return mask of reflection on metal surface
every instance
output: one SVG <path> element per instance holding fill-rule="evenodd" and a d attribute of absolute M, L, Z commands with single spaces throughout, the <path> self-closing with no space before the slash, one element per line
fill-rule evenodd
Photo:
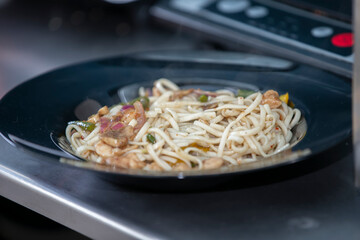
<path fill-rule="evenodd" d="M 68 153 L 60 151 L 43 146 L 30 142 L 21 138 L 15 136 L 11 134 L 9 134 L 9 138 L 15 143 L 17 143 L 30 148 L 43 152 L 53 155 L 61 157 L 67 157 L 71 158 L 71 154 L 70 156 Z"/>
<path fill-rule="evenodd" d="M 294 63 L 290 61 L 278 58 L 259 55 L 234 52 L 206 51 L 196 51 L 193 50 L 189 51 L 180 51 L 148 52 L 135 55 L 135 57 L 139 57 L 143 59 L 168 61 L 181 62 L 202 63 L 215 64 L 223 64 L 237 66 L 241 67 L 256 68 L 263 68 L 269 70 L 275 71 L 276 70 L 281 71 L 285 71 L 290 69 L 294 67 Z"/>
<path fill-rule="evenodd" d="M 208 91 L 215 91 L 219 89 L 225 89 L 234 93 L 237 94 L 237 89 L 245 89 L 255 91 L 261 91 L 264 89 L 259 89 L 259 87 L 253 84 L 246 83 L 226 80 L 224 79 L 197 78 L 192 77 L 190 78 L 172 78 L 171 81 L 175 83 L 182 89 L 187 89 L 192 88 L 197 89 L 197 88 Z M 139 87 L 150 88 L 153 86 L 154 82 L 152 81 L 148 81 L 146 82 L 139 82 L 132 84 L 121 87 L 123 88 L 118 89 L 117 94 L 121 102 L 128 102 L 138 97 L 139 95 Z"/>
<path fill-rule="evenodd" d="M 352 91 L 353 95 L 352 103 L 353 113 L 353 145 L 354 149 L 355 171 L 355 184 L 357 188 L 360 188 L 360 50 L 359 46 L 360 42 L 360 34 L 359 36 L 360 28 L 360 14 L 355 14 L 356 13 L 360 13 L 360 1 L 353 1 L 354 3 L 354 28 L 355 33 L 354 35 L 355 39 L 355 43 L 354 47 L 355 51 L 355 55 L 353 71 Z"/>
<path fill-rule="evenodd" d="M 86 119 L 93 114 L 95 114 L 102 106 L 98 101 L 91 99 L 86 99 L 77 106 L 74 111 L 75 116 L 80 120 L 85 119 Z"/>

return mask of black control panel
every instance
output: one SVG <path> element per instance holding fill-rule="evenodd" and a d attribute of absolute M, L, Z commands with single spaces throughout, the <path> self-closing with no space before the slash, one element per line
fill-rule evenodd
<path fill-rule="evenodd" d="M 278 36 L 288 39 L 290 41 L 298 42 L 336 54 L 343 56 L 350 56 L 352 53 L 352 33 L 348 28 L 337 26 L 333 24 L 325 23 L 316 19 L 305 17 L 300 15 L 286 14 L 281 10 L 274 7 L 259 3 L 250 6 L 242 11 L 230 12 L 224 11 L 221 7 L 221 1 L 219 2 L 215 2 L 203 9 L 206 11 L 227 18 L 232 21 L 232 25 L 229 20 L 228 24 L 232 27 L 236 27 L 237 23 L 243 23 L 265 32 L 274 34 L 275 39 Z M 234 1 L 232 1 L 234 5 L 238 4 Z"/>
<path fill-rule="evenodd" d="M 319 13 L 307 11 L 278 1 L 266 0 L 165 0 L 159 2 L 152 10 L 152 14 L 156 17 L 163 20 L 187 27 L 188 29 L 206 34 L 206 36 L 234 46 L 243 45 L 259 49 L 266 53 L 314 65 L 350 77 L 353 59 L 353 35 L 350 23 L 327 17 Z"/>

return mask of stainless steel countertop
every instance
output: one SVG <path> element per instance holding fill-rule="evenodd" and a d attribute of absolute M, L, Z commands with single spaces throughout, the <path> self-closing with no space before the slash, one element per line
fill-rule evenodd
<path fill-rule="evenodd" d="M 1 195 L 81 233 L 91 238 L 100 239 L 232 239 L 360 239 L 360 198 L 355 190 L 353 182 L 353 164 L 351 151 L 332 164 L 283 181 L 237 189 L 206 192 L 182 193 L 164 193 L 137 191 L 123 188 L 88 172 L 73 168 L 67 168 L 47 161 L 39 155 L 15 147 L 0 138 L 0 191 Z M 170 33 L 143 23 L 128 32 L 132 25 L 128 25 L 122 17 L 111 12 L 102 17 L 110 18 L 112 23 L 100 31 L 96 24 L 78 24 L 76 16 L 81 20 L 82 12 L 86 15 L 98 7 L 82 10 L 82 6 L 69 4 L 56 8 L 43 2 L 29 3 L 14 1 L 0 8 L 0 97 L 13 87 L 30 78 L 59 67 L 80 61 L 137 51 L 163 49 L 191 49 L 195 47 L 194 41 L 178 35 L 175 31 Z M 28 7 L 34 3 L 33 9 Z"/>

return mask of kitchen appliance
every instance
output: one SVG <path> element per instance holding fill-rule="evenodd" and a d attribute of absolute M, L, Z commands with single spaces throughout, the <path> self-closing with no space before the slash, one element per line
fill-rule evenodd
<path fill-rule="evenodd" d="M 344 76 L 351 77 L 353 58 L 353 37 L 351 19 L 352 0 L 343 1 L 299 0 L 179 0 L 161 0 L 151 8 L 151 13 L 155 18 L 164 22 L 181 26 L 193 33 L 200 33 L 207 38 L 236 50 L 254 51 L 282 57 L 315 66 Z"/>

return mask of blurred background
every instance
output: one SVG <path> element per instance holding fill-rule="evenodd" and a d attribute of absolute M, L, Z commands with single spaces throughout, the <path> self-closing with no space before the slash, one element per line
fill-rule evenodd
<path fill-rule="evenodd" d="M 169 28 L 164 29 L 158 25 L 154 26 L 153 21 L 149 18 L 148 9 L 153 1 L 124 1 L 78 0 L 74 1 L 68 0 L 59 1 L 55 0 L 42 1 L 36 0 L 29 1 L 23 0 L 0 0 L 0 77 L 1 81 L 0 90 L 0 97 L 4 95 L 6 90 L 29 78 L 61 66 L 97 58 L 102 58 L 132 52 L 163 49 L 193 49 L 197 43 L 180 33 L 179 29 L 173 30 Z"/>
<path fill-rule="evenodd" d="M 198 44 L 196 37 L 191 39 L 181 34 L 179 30 L 165 29 L 157 25 L 149 18 L 148 9 L 153 1 L 139 1 L 63 0 L 59 1 L 55 0 L 0 0 L 0 98 L 9 90 L 22 82 L 38 75 L 69 64 L 126 53 L 150 50 L 171 49 L 194 49 Z M 61 239 L 87 239 L 87 238 L 11 201 L 0 197 L 0 239 Z"/>
<path fill-rule="evenodd" d="M 58 67 L 82 61 L 128 53 L 152 50 L 187 49 L 242 50 L 278 56 L 306 63 L 350 77 L 353 58 L 352 51 L 353 40 L 351 30 L 352 0 L 337 1 L 307 0 L 159 0 L 47 0 L 0 0 L 0 98 L 9 89 L 25 80 Z M 206 6 L 206 11 L 198 13 L 199 8 Z"/>

